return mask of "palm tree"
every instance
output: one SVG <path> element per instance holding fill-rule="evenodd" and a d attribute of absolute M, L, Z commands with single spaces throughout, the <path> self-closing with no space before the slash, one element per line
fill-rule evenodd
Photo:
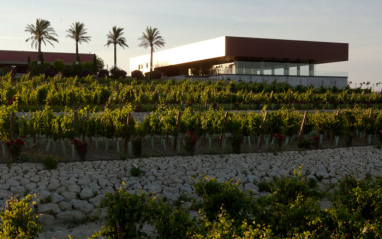
<path fill-rule="evenodd" d="M 34 47 L 33 46 L 38 49 L 38 58 L 39 64 L 42 60 L 41 43 L 43 42 L 45 46 L 47 42 L 53 46 L 54 46 L 52 42 L 51 41 L 57 42 L 58 44 L 58 40 L 53 36 L 58 36 L 55 32 L 51 25 L 49 21 L 39 18 L 41 19 L 36 19 L 36 25 L 31 24 L 26 26 L 25 31 L 25 32 L 29 32 L 32 36 L 31 37 L 26 39 L 26 43 L 30 40 L 32 41 L 30 46 Z"/>
<path fill-rule="evenodd" d="M 87 30 L 85 27 L 84 23 L 76 22 L 71 25 L 71 27 L 67 31 L 69 34 L 65 37 L 68 37 L 74 39 L 76 43 L 76 61 L 79 62 L 80 60 L 78 53 L 78 43 L 82 44 L 83 42 L 88 43 L 91 39 L 91 37 L 90 36 L 86 36 L 87 32 Z"/>
<path fill-rule="evenodd" d="M 140 47 L 144 47 L 146 50 L 149 46 L 151 49 L 150 68 L 150 73 L 152 72 L 153 64 L 153 56 L 154 48 L 156 49 L 164 46 L 165 44 L 165 42 L 163 38 L 158 34 L 160 34 L 158 28 L 146 27 L 146 32 L 141 33 L 143 34 L 142 37 L 141 37 L 137 39 L 142 41 L 141 42 L 138 46 Z"/>
<path fill-rule="evenodd" d="M 116 62 L 116 46 L 118 45 L 122 47 L 124 50 L 124 46 L 128 47 L 127 43 L 126 45 L 126 41 L 125 37 L 122 37 L 124 28 L 117 28 L 115 25 L 112 29 L 112 32 L 109 31 L 109 33 L 107 36 L 107 43 L 104 45 L 110 46 L 108 45 L 113 44 L 114 46 L 114 65 L 115 69 L 117 67 Z"/>

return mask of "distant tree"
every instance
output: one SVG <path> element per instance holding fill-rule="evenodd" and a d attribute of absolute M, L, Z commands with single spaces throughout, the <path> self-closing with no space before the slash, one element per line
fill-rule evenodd
<path fill-rule="evenodd" d="M 66 67 L 65 63 L 61 60 L 60 59 L 56 59 L 53 63 L 53 68 L 58 72 L 62 72 Z"/>
<path fill-rule="evenodd" d="M 58 44 L 58 40 L 54 36 L 58 36 L 55 32 L 51 25 L 49 21 L 39 18 L 41 19 L 36 19 L 36 25 L 32 24 L 28 24 L 25 29 L 25 32 L 29 32 L 32 36 L 31 37 L 26 39 L 27 43 L 30 39 L 31 41 L 31 45 L 33 48 L 33 44 L 36 49 L 38 49 L 38 57 L 39 61 L 43 62 L 43 59 L 41 49 L 41 43 L 44 43 L 45 46 L 47 42 L 53 46 L 54 46 L 52 42 L 57 42 Z"/>
<path fill-rule="evenodd" d="M 78 53 L 78 43 L 82 44 L 83 42 L 88 43 L 91 39 L 91 37 L 90 36 L 86 36 L 87 32 L 87 30 L 85 27 L 84 23 L 77 22 L 73 23 L 67 31 L 69 34 L 65 37 L 68 37 L 74 39 L 76 43 L 76 61 L 80 63 L 80 59 Z"/>
<path fill-rule="evenodd" d="M 96 56 L 97 64 L 98 69 L 100 70 L 104 68 L 104 62 L 102 58 L 98 56 Z"/>
<path fill-rule="evenodd" d="M 138 46 L 140 47 L 144 47 L 146 50 L 149 46 L 151 49 L 150 69 L 150 73 L 152 72 L 153 68 L 153 56 L 154 48 L 156 49 L 164 46 L 165 44 L 165 42 L 163 38 L 158 34 L 160 34 L 158 28 L 146 27 L 146 32 L 141 33 L 143 34 L 142 37 L 138 38 L 141 42 Z"/>
<path fill-rule="evenodd" d="M 118 45 L 122 47 L 124 49 L 125 46 L 128 47 L 127 43 L 126 45 L 126 41 L 125 37 L 122 36 L 124 28 L 117 28 L 115 25 L 112 29 L 112 32 L 109 31 L 109 33 L 107 36 L 107 44 L 106 42 L 105 46 L 110 46 L 108 45 L 113 44 L 114 46 L 114 68 L 117 67 L 116 52 L 116 46 Z"/>
<path fill-rule="evenodd" d="M 97 74 L 98 70 L 98 67 L 97 58 L 95 54 L 93 56 L 92 70 L 93 74 Z"/>

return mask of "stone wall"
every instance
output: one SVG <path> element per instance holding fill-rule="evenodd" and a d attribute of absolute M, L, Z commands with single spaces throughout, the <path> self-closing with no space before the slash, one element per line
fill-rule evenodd
<path fill-rule="evenodd" d="M 0 164 L 0 207 L 4 207 L 6 199 L 13 194 L 24 195 L 24 193 L 37 194 L 37 199 L 45 198 L 45 203 L 38 202 L 36 212 L 43 214 L 40 218 L 44 225 L 63 223 L 73 220 L 83 220 L 93 215 L 99 203 L 107 192 L 113 193 L 117 188 L 122 187 L 133 193 L 142 189 L 148 192 L 155 193 L 161 197 L 165 197 L 171 202 L 175 201 L 183 193 L 187 193 L 194 198 L 192 186 L 193 181 L 192 176 L 205 175 L 216 178 L 221 181 L 230 179 L 239 180 L 243 190 L 251 190 L 255 195 L 259 195 L 258 188 L 254 183 L 264 180 L 269 180 L 274 176 L 289 175 L 301 165 L 303 173 L 309 170 L 309 177 L 322 179 L 318 186 L 322 189 L 329 189 L 329 185 L 335 183 L 345 175 L 355 173 L 357 177 L 362 178 L 368 173 L 374 176 L 382 176 L 382 151 L 370 146 L 362 147 L 304 151 L 293 151 L 278 153 L 267 153 L 231 155 L 200 155 L 192 157 L 157 157 L 119 161 L 103 161 L 60 163 L 57 170 L 44 170 L 44 166 L 40 163 L 14 163 L 9 168 L 4 164 Z M 133 167 L 140 167 L 143 173 L 140 177 L 132 177 L 129 170 Z M 121 181 L 125 182 L 124 187 Z"/>

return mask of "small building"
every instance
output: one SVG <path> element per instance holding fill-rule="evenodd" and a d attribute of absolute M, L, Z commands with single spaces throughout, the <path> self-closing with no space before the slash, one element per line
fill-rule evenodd
<path fill-rule="evenodd" d="M 320 87 L 321 86 L 336 86 L 340 88 L 347 86 L 347 73 L 321 72 L 316 71 L 316 65 L 345 61 L 348 61 L 348 51 L 349 47 L 348 43 L 341 43 L 306 41 L 253 38 L 224 36 L 217 38 L 186 45 L 166 50 L 155 52 L 153 57 L 154 69 L 159 71 L 165 76 L 169 77 L 182 76 L 186 77 L 197 76 L 202 76 L 206 78 L 212 79 L 259 82 L 270 82 L 274 81 L 287 83 L 294 86 L 299 85 Z M 130 59 L 130 65 L 131 71 L 140 70 L 145 73 L 149 71 L 150 54 L 148 54 Z"/>
<path fill-rule="evenodd" d="M 16 73 L 27 73 L 28 69 L 28 56 L 32 62 L 33 61 L 38 59 L 38 51 L 14 51 L 0 50 L 0 67 L 12 67 L 16 68 Z M 45 62 L 53 63 L 57 59 L 62 60 L 66 65 L 70 66 L 76 58 L 76 53 L 70 53 L 48 52 L 43 52 L 43 57 Z M 94 54 L 79 54 L 81 62 L 92 62 L 93 60 Z"/>

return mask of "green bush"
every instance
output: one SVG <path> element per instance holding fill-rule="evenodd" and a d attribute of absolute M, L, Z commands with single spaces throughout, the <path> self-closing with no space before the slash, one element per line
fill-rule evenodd
<path fill-rule="evenodd" d="M 108 238 L 140 238 L 148 235 L 142 231 L 143 225 L 149 221 L 151 212 L 151 204 L 153 199 L 150 198 L 148 194 L 144 193 L 139 195 L 136 193 L 132 195 L 124 190 L 120 189 L 113 194 L 107 193 L 104 199 L 103 198 L 98 208 L 106 207 L 107 214 L 105 218 L 107 223 L 105 227 L 99 232 L 92 236 L 97 239 L 97 236 L 104 236 Z"/>
<path fill-rule="evenodd" d="M 3 70 L 1 68 L 0 70 L 0 76 L 4 76 L 5 74 Z"/>
<path fill-rule="evenodd" d="M 151 72 L 146 72 L 145 74 L 145 78 L 148 79 L 152 80 L 157 79 L 161 79 L 162 75 L 159 71 L 153 71 L 150 73 Z"/>
<path fill-rule="evenodd" d="M 302 139 L 302 140 L 298 142 L 298 148 L 310 149 L 312 143 L 310 139 Z"/>
<path fill-rule="evenodd" d="M 93 70 L 94 66 L 93 68 L 93 62 L 82 62 L 81 65 L 82 63 L 83 70 L 88 70 L 93 73 L 94 73 Z"/>
<path fill-rule="evenodd" d="M 28 195 L 19 201 L 16 197 L 12 197 L 6 202 L 6 206 L 4 210 L 0 214 L 0 218 L 2 222 L 0 229 L 0 238 L 25 239 L 31 239 L 36 238 L 41 231 L 41 225 L 38 220 L 38 216 L 32 212 L 30 205 L 32 201 L 32 195 Z"/>
<path fill-rule="evenodd" d="M 221 207 L 226 210 L 229 215 L 240 223 L 251 215 L 251 210 L 252 204 L 253 199 L 244 192 L 240 190 L 238 186 L 238 182 L 234 184 L 232 181 L 228 182 L 224 182 L 220 183 L 216 179 L 212 178 L 204 177 L 203 180 L 199 180 L 194 186 L 196 195 L 201 198 L 201 203 L 196 205 L 206 216 L 210 221 L 216 220 L 221 210 L 220 209 Z"/>
<path fill-rule="evenodd" d="M 81 77 L 82 76 L 83 68 L 81 63 L 76 64 L 76 63 L 74 60 L 71 67 L 71 70 L 72 76 L 77 76 Z"/>
<path fill-rule="evenodd" d="M 329 211 L 335 225 L 335 234 L 340 235 L 351 235 L 355 238 L 382 238 L 382 185 L 381 181 L 372 179 L 370 176 L 362 180 L 356 180 L 354 176 L 352 177 L 348 176 L 339 181 L 338 189 L 334 193 L 331 198 L 333 206 Z"/>
<path fill-rule="evenodd" d="M 134 167 L 130 169 L 130 172 L 131 176 L 135 177 L 139 177 L 142 173 L 141 169 L 139 168 L 141 167 L 137 167 L 133 166 Z"/>
<path fill-rule="evenodd" d="M 197 222 L 195 218 L 191 218 L 190 214 L 186 211 L 181 209 L 175 209 L 167 203 L 163 203 L 161 199 L 156 201 L 152 201 L 151 208 L 152 216 L 150 224 L 154 225 L 157 232 L 160 238 L 174 239 L 181 238 L 186 238 L 188 233 L 196 230 Z"/>
<path fill-rule="evenodd" d="M 53 157 L 53 155 L 51 155 L 47 157 L 42 160 L 42 162 L 47 170 L 57 169 L 59 159 L 58 161 L 58 159 Z"/>
<path fill-rule="evenodd" d="M 197 239 L 202 239 L 206 238 L 215 239 L 221 238 L 234 239 L 240 239 L 244 238 L 248 239 L 257 238 L 274 238 L 273 234 L 271 229 L 265 227 L 258 224 L 256 226 L 248 225 L 247 221 L 244 221 L 234 224 L 235 220 L 231 218 L 229 214 L 226 213 L 226 210 L 222 209 L 220 214 L 218 216 L 218 220 L 210 221 L 204 217 L 204 221 L 202 227 L 204 230 L 194 235 L 190 234 L 190 238 Z"/>
<path fill-rule="evenodd" d="M 65 69 L 66 68 L 66 64 L 61 60 L 60 59 L 56 59 L 53 63 L 53 68 L 58 72 L 62 72 L 64 68 Z"/>
<path fill-rule="evenodd" d="M 138 70 L 134 70 L 133 72 L 132 70 L 131 76 L 133 79 L 137 79 L 140 80 L 144 78 L 144 76 L 142 72 Z"/>

